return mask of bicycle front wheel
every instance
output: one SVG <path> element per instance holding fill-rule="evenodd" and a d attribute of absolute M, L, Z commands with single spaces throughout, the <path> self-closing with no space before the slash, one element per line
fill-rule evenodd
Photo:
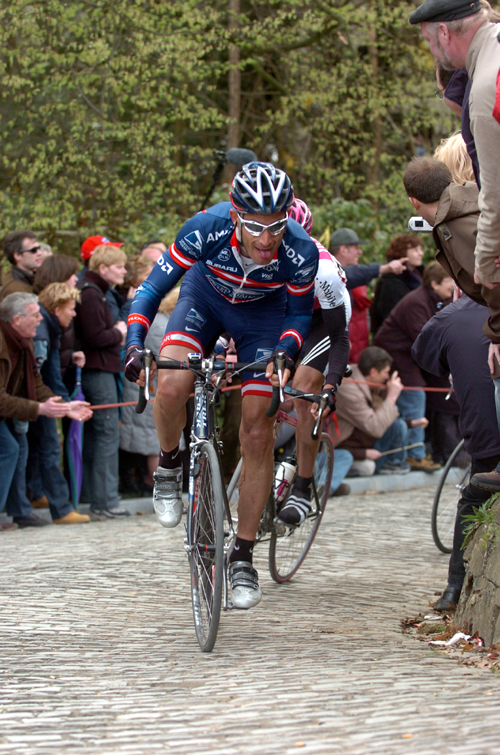
<path fill-rule="evenodd" d="M 188 512 L 188 538 L 192 602 L 195 630 L 200 647 L 203 652 L 210 652 L 213 648 L 216 640 L 220 617 L 223 586 L 224 556 L 223 498 L 222 481 L 218 458 L 215 449 L 208 441 L 201 446 L 195 467 L 194 488 L 193 500 Z"/>
<path fill-rule="evenodd" d="M 329 495 L 333 466 L 333 448 L 331 440 L 327 434 L 323 432 L 315 463 L 313 475 L 313 482 L 312 511 L 301 525 L 291 528 L 287 528 L 285 534 L 273 533 L 271 537 L 269 556 L 269 565 L 270 573 L 274 581 L 278 583 L 287 582 L 299 569 L 306 557 L 313 542 L 320 525 Z"/>
<path fill-rule="evenodd" d="M 444 468 L 435 494 L 431 517 L 432 536 L 438 549 L 447 554 L 452 551 L 457 506 L 463 490 L 470 481 L 470 466 L 459 470 L 459 477 L 457 481 L 452 482 L 450 473 L 457 457 L 463 449 L 464 441 L 462 440 L 453 451 Z"/>

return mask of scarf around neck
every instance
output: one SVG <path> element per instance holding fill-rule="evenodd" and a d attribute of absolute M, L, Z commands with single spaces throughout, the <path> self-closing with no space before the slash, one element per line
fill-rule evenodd
<path fill-rule="evenodd" d="M 5 338 L 11 366 L 11 371 L 7 386 L 7 392 L 12 394 L 13 386 L 13 378 L 14 372 L 20 360 L 23 359 L 24 373 L 25 397 L 36 402 L 36 388 L 35 377 L 37 370 L 34 353 L 31 347 L 31 339 L 25 338 L 21 336 L 12 328 L 11 324 L 4 321 L 0 321 L 0 328 Z"/>

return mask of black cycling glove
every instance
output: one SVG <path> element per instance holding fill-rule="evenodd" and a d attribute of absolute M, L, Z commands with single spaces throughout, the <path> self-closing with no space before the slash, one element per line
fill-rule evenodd
<path fill-rule="evenodd" d="M 144 366 L 143 363 L 143 350 L 137 346 L 131 346 L 127 351 L 125 361 L 124 376 L 131 382 L 135 382 L 137 381 Z"/>
<path fill-rule="evenodd" d="M 322 392 L 322 394 L 328 394 L 327 408 L 329 409 L 330 413 L 334 413 L 336 409 L 336 391 L 333 387 L 331 388 L 325 388 Z"/>

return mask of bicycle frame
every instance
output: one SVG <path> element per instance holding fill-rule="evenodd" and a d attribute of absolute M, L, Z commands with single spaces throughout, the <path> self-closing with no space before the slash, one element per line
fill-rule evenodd
<path fill-rule="evenodd" d="M 219 464 L 221 470 L 221 443 L 219 439 L 219 430 L 216 413 L 219 391 L 218 385 L 223 377 L 218 377 L 214 385 L 212 381 L 213 367 L 213 360 L 202 360 L 200 367 L 201 374 L 197 371 L 194 388 L 194 413 L 191 431 L 188 500 L 189 511 L 193 511 L 195 503 L 195 491 L 196 479 L 199 473 L 198 457 L 201 444 L 207 441 L 211 441 L 216 453 Z M 223 503 L 228 529 L 224 541 L 225 563 L 232 548 L 236 536 L 231 515 L 226 488 L 223 484 Z M 227 575 L 227 568 L 223 569 L 223 610 L 228 610 L 233 607 L 229 602 L 229 595 Z M 189 553 L 191 546 L 186 542 L 185 550 Z"/>
<path fill-rule="evenodd" d="M 270 535 L 274 533 L 282 535 L 291 530 L 292 528 L 276 520 L 277 511 L 274 493 L 272 489 L 263 511 L 256 541 L 257 543 L 265 541 L 265 536 Z M 296 428 L 298 423 L 297 418 L 280 409 L 275 416 L 274 437 L 277 438 L 280 426 L 282 422 Z M 240 477 L 241 471 L 242 460 L 241 458 L 232 476 L 227 489 L 227 501 L 230 501 Z M 315 481 L 313 477 L 312 482 L 315 507 L 310 513 L 310 517 L 319 515 L 318 500 L 318 496 Z"/>

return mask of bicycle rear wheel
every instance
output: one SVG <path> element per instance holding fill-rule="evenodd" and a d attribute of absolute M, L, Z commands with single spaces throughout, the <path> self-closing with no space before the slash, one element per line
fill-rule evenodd
<path fill-rule="evenodd" d="M 223 518 L 224 512 L 221 474 L 217 454 L 212 445 L 208 442 L 202 445 L 198 453 L 195 472 L 193 501 L 188 513 L 188 539 L 191 580 L 191 589 L 194 624 L 199 645 L 203 652 L 210 652 L 213 648 L 216 640 L 220 617 L 222 598 L 224 562 L 224 535 Z"/>
<path fill-rule="evenodd" d="M 463 439 L 456 447 L 449 458 L 444 468 L 435 494 L 431 517 L 432 536 L 438 549 L 447 554 L 452 551 L 457 505 L 463 490 L 470 480 L 470 466 L 460 470 L 458 481 L 450 482 L 450 469 L 451 470 L 464 445 Z"/>
<path fill-rule="evenodd" d="M 328 435 L 323 432 L 317 455 L 313 475 L 313 496 L 311 502 L 314 508 L 309 515 L 301 525 L 291 528 L 287 528 L 285 535 L 274 532 L 271 536 L 269 555 L 269 568 L 273 580 L 278 583 L 283 583 L 291 579 L 303 563 L 318 531 L 330 492 L 330 486 L 333 468 L 333 446 Z"/>

